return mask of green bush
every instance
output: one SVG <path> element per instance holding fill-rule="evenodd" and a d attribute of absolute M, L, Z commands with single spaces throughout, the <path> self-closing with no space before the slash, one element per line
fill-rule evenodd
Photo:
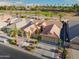
<path fill-rule="evenodd" d="M 8 42 L 13 45 L 17 45 L 17 44 L 16 40 L 12 39 L 9 39 Z"/>
<path fill-rule="evenodd" d="M 41 40 L 41 36 L 39 35 L 37 36 L 33 36 L 30 38 L 37 39 L 39 43 Z"/>

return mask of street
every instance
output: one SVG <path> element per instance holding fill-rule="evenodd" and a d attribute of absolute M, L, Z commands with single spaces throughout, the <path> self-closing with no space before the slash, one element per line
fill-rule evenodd
<path fill-rule="evenodd" d="M 0 44 L 0 59 L 41 59 L 41 58 L 36 57 L 29 54 L 24 53 L 11 48 Z"/>

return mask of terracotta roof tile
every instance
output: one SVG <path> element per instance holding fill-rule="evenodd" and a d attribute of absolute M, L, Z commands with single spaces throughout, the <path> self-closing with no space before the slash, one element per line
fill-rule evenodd
<path fill-rule="evenodd" d="M 48 34 L 53 26 L 53 24 L 46 26 L 42 33 L 40 34 Z"/>

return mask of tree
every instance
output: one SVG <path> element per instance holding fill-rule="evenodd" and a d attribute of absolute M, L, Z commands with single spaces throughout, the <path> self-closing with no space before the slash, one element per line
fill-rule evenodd
<path fill-rule="evenodd" d="M 18 44 L 18 38 L 17 40 L 18 36 L 18 31 L 16 27 L 16 24 L 15 27 L 11 32 L 11 35 L 9 36 L 13 37 L 14 37 L 13 43 L 14 42 L 16 44 Z"/>
<path fill-rule="evenodd" d="M 31 35 L 30 31 L 28 32 L 26 32 L 26 36 L 28 40 L 30 39 Z"/>

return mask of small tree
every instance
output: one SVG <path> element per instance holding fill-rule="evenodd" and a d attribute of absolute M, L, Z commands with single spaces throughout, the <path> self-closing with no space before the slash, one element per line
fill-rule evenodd
<path fill-rule="evenodd" d="M 26 32 L 26 36 L 28 40 L 30 39 L 31 35 L 30 31 L 28 32 Z"/>
<path fill-rule="evenodd" d="M 16 44 L 18 44 L 18 40 L 17 39 L 18 35 L 18 31 L 16 27 L 16 24 L 15 27 L 11 32 L 11 35 L 9 36 L 14 37 L 13 43 L 15 41 Z"/>

